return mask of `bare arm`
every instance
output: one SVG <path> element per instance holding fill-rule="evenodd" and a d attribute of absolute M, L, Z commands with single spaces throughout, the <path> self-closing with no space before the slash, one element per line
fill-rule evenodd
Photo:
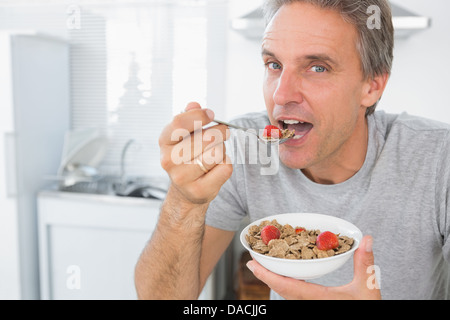
<path fill-rule="evenodd" d="M 150 241 L 144 250 L 136 267 L 135 280 L 139 299 L 197 299 L 201 291 L 217 262 L 232 240 L 234 232 L 225 231 L 204 225 L 204 211 L 200 208 L 191 211 L 186 215 L 186 219 L 176 219 L 177 214 L 173 212 L 173 208 L 168 204 L 163 207 L 159 223 Z"/>
<path fill-rule="evenodd" d="M 171 124 L 162 133 L 160 141 L 163 168 L 169 173 L 172 183 L 161 211 L 159 221 L 150 241 L 145 248 L 136 266 L 135 275 L 135 283 L 139 299 L 196 299 L 218 260 L 232 239 L 233 233 L 205 227 L 205 215 L 210 202 L 214 199 L 224 182 L 230 177 L 232 170 L 231 164 L 221 161 L 205 161 L 206 150 L 211 150 L 211 144 L 216 145 L 214 155 L 220 154 L 220 160 L 226 159 L 223 143 L 218 137 L 213 143 L 191 148 L 200 151 L 204 165 L 209 170 L 206 174 L 198 165 L 185 163 L 177 164 L 173 157 L 173 150 L 195 139 L 185 139 L 178 141 L 169 140 L 173 131 L 180 128 L 187 129 L 193 136 L 194 128 L 192 124 L 194 120 L 202 121 L 203 126 L 211 121 L 207 114 L 196 104 L 190 104 L 187 109 L 191 112 L 177 116 Z M 219 126 L 214 130 L 221 130 L 226 138 L 225 128 Z M 189 160 L 195 159 L 201 155 L 193 153 Z"/>

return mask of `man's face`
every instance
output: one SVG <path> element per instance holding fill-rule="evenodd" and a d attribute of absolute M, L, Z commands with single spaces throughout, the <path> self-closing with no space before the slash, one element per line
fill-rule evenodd
<path fill-rule="evenodd" d="M 368 82 L 363 80 L 360 58 L 357 48 L 357 32 L 354 26 L 344 21 L 337 12 L 321 9 L 312 5 L 303 3 L 295 3 L 281 7 L 266 29 L 262 46 L 262 55 L 266 69 L 264 81 L 264 98 L 271 123 L 279 127 L 283 126 L 295 129 L 298 139 L 290 141 L 280 146 L 280 160 L 289 167 L 298 169 L 319 168 L 333 163 L 345 161 L 346 153 L 353 146 L 359 145 L 362 138 L 366 134 L 365 111 L 367 106 L 362 106 L 363 94 Z M 283 124 L 281 120 L 296 120 L 304 123 L 287 122 Z"/>

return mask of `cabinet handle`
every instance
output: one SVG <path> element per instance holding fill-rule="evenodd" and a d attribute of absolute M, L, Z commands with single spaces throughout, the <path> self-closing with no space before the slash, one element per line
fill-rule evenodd
<path fill-rule="evenodd" d="M 16 138 L 15 133 L 11 132 L 7 132 L 4 134 L 5 150 L 5 165 L 4 169 L 5 171 L 6 193 L 7 198 L 13 198 L 17 196 L 17 191 L 16 168 Z"/>

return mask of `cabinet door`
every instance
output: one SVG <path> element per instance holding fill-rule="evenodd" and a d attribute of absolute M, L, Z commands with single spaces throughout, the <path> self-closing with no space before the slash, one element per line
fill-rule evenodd
<path fill-rule="evenodd" d="M 88 227 L 78 227 L 54 225 L 48 229 L 50 241 L 49 248 L 51 279 L 51 299 L 137 299 L 134 284 L 134 268 L 141 251 L 149 237 L 149 232 L 108 228 Z"/>
<path fill-rule="evenodd" d="M 48 196 L 40 194 L 38 198 L 39 214 L 39 248 L 41 279 L 41 298 L 46 299 L 136 299 L 134 280 L 134 269 L 138 258 L 146 243 L 150 238 L 156 224 L 160 205 L 159 201 L 144 200 L 135 202 L 115 197 L 106 197 L 92 201 L 92 197 Z"/>

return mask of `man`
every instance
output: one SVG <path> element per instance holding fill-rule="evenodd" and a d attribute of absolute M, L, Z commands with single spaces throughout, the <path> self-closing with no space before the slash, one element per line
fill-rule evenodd
<path fill-rule="evenodd" d="M 248 115 L 236 120 L 239 125 L 254 128 L 263 128 L 269 124 L 296 130 L 296 138 L 280 146 L 276 153 L 281 161 L 275 174 L 261 175 L 262 164 L 248 164 L 245 140 L 237 135 L 232 150 L 234 165 L 224 152 L 224 141 L 230 137 L 225 126 L 213 126 L 201 132 L 209 137 L 214 129 L 214 139 L 201 139 L 202 147 L 191 147 L 199 133 L 198 120 L 203 127 L 213 121 L 214 113 L 193 102 L 166 127 L 160 138 L 163 168 L 169 173 L 172 183 L 162 208 L 159 223 L 136 268 L 136 287 L 140 298 L 196 299 L 218 260 L 231 241 L 243 217 L 248 215 L 252 221 L 269 215 L 287 212 L 316 212 L 337 216 L 350 221 L 359 227 L 365 235 L 351 263 L 312 283 L 282 277 L 267 270 L 254 261 L 248 263 L 249 269 L 272 289 L 272 298 L 306 299 L 448 299 L 450 294 L 450 253 L 449 184 L 450 126 L 406 115 L 392 115 L 373 111 L 386 86 L 392 65 L 393 31 L 390 9 L 387 1 L 333 0 L 268 0 L 265 8 L 268 23 L 262 43 L 262 56 L 266 69 L 263 89 L 267 112 Z M 369 6 L 379 9 L 379 28 L 374 28 L 369 23 Z M 194 164 L 175 162 L 173 157 L 180 149 Z M 183 130 L 185 139 L 178 139 L 172 132 Z M 373 282 L 374 270 L 378 270 L 379 282 Z"/>

